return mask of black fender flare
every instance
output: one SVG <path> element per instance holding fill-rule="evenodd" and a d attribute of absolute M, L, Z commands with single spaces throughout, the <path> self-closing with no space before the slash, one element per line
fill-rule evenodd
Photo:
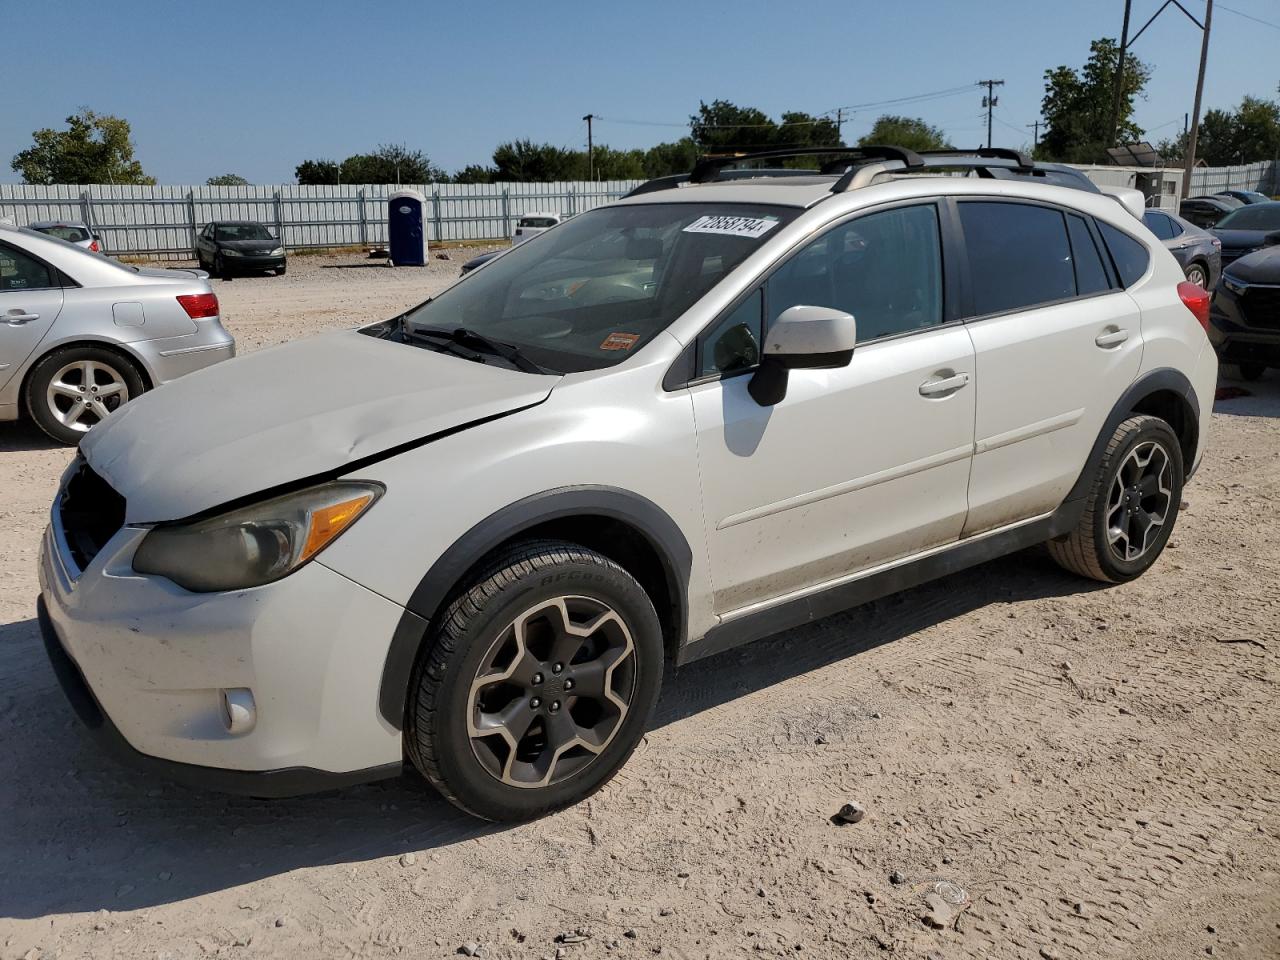
<path fill-rule="evenodd" d="M 1107 444 L 1117 428 L 1146 397 L 1161 391 L 1171 391 L 1183 399 L 1190 421 L 1195 425 L 1199 437 L 1199 403 L 1194 389 L 1188 377 L 1180 371 L 1172 368 L 1158 368 L 1139 377 L 1126 390 L 1113 407 L 1101 429 L 1084 467 L 1073 486 L 1064 499 L 1064 505 L 1085 501 L 1105 452 Z M 1191 464 L 1186 464 L 1184 468 L 1190 472 Z"/>
<path fill-rule="evenodd" d="M 667 513 L 647 498 L 623 489 L 604 486 L 584 485 L 562 487 L 535 494 L 508 505 L 476 524 L 439 556 L 414 589 L 391 639 L 381 677 L 378 705 L 380 716 L 397 729 L 402 729 L 412 669 L 428 633 L 430 622 L 458 584 L 486 555 L 514 536 L 549 521 L 576 516 L 598 516 L 621 521 L 640 533 L 661 561 L 678 631 L 676 646 L 682 645 L 687 624 L 687 591 L 693 553 L 680 527 Z"/>

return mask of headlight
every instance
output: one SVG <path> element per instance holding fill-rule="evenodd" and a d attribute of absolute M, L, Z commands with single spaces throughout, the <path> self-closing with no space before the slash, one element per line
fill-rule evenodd
<path fill-rule="evenodd" d="M 381 484 L 353 481 L 339 481 L 299 491 L 193 523 L 153 528 L 144 538 L 134 555 L 133 566 L 138 573 L 160 575 L 193 592 L 212 592 L 249 588 L 281 579 L 305 564 L 349 527 L 384 492 Z"/>
<path fill-rule="evenodd" d="M 268 255 L 273 256 L 284 256 L 284 251 L 283 247 L 276 247 L 270 251 Z"/>
<path fill-rule="evenodd" d="M 1247 285 L 1235 279 L 1228 274 L 1222 276 L 1222 285 L 1232 292 L 1238 295 L 1244 294 L 1247 288 Z"/>
<path fill-rule="evenodd" d="M 224 249 L 220 251 L 223 255 L 231 257 L 239 257 L 243 256 L 242 252 L 232 249 Z"/>

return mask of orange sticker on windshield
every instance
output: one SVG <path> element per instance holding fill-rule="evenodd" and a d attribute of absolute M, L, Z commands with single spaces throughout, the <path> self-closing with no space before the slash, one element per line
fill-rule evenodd
<path fill-rule="evenodd" d="M 605 350 L 630 350 L 640 338 L 637 334 L 615 332 L 608 335 L 598 349 Z"/>

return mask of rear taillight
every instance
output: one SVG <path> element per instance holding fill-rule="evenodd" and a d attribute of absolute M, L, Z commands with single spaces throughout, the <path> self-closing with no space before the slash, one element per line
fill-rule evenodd
<path fill-rule="evenodd" d="M 1207 332 L 1209 327 L 1210 307 L 1210 293 L 1197 284 L 1187 281 L 1183 281 L 1178 284 L 1177 291 L 1181 300 Z"/>
<path fill-rule="evenodd" d="M 217 316 L 219 312 L 219 305 L 217 297 L 214 293 L 204 293 L 191 295 L 181 295 L 176 298 L 190 318 L 197 319 Z"/>
<path fill-rule="evenodd" d="M 95 240 L 90 243 L 89 250 L 93 252 L 100 252 L 100 247 L 98 242 Z"/>

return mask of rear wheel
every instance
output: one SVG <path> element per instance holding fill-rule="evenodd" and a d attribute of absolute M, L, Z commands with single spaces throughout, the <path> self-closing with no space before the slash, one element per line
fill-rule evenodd
<path fill-rule="evenodd" d="M 81 346 L 58 350 L 41 359 L 32 370 L 26 384 L 25 401 L 32 418 L 48 436 L 64 444 L 77 444 L 87 431 L 132 398 L 144 392 L 145 384 L 133 364 L 115 352 L 101 347 Z"/>
<path fill-rule="evenodd" d="M 1187 280 L 1198 285 L 1204 289 L 1208 289 L 1208 273 L 1204 265 L 1195 261 L 1187 267 L 1185 271 L 1185 275 Z"/>
<path fill-rule="evenodd" d="M 1058 564 L 1077 574 L 1106 582 L 1124 582 L 1140 576 L 1155 562 L 1167 542 L 1176 521 L 1184 479 L 1182 455 L 1177 436 L 1165 421 L 1153 416 L 1138 415 L 1121 422 L 1109 440 L 1082 515 L 1074 531 L 1047 544 L 1051 555 Z"/>
<path fill-rule="evenodd" d="M 1267 369 L 1264 364 L 1247 362 L 1238 364 L 1224 364 L 1221 369 L 1222 374 L 1228 379 L 1252 382 L 1261 378 Z"/>
<path fill-rule="evenodd" d="M 496 558 L 447 608 L 435 637 L 417 665 L 406 720 L 405 743 L 413 764 L 446 798 L 472 814 L 490 820 L 523 820 L 543 815 L 589 797 L 614 775 L 638 744 L 659 692 L 664 658 L 660 626 L 650 598 L 627 571 L 599 553 L 562 541 L 538 541 L 522 544 Z"/>

